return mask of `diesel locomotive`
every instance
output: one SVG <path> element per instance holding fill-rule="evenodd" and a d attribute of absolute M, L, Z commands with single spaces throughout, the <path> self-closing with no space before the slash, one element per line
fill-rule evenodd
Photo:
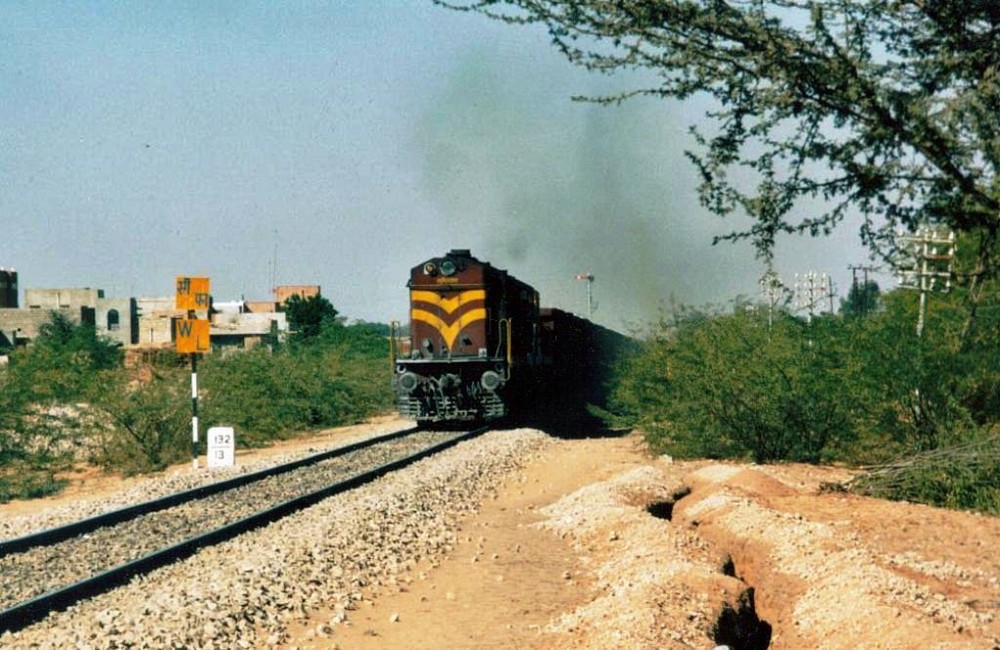
<path fill-rule="evenodd" d="M 473 257 L 468 249 L 456 249 L 412 267 L 409 280 L 410 328 L 407 346 L 399 336 L 393 335 L 393 385 L 398 411 L 402 416 L 422 423 L 489 421 L 557 404 L 562 408 L 576 407 L 586 400 L 601 401 L 596 392 L 604 385 L 611 357 L 625 337 L 561 310 L 540 308 L 538 291 L 501 269 Z"/>

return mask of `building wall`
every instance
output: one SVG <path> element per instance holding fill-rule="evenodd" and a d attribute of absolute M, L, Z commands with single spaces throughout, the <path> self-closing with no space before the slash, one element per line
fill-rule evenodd
<path fill-rule="evenodd" d="M 137 339 L 139 334 L 135 300 L 130 298 L 106 298 L 103 290 L 90 288 L 54 288 L 52 289 L 25 289 L 25 302 L 28 310 L 49 311 L 71 311 L 87 308 L 93 311 L 92 323 L 99 334 L 123 345 L 132 345 Z"/>
<path fill-rule="evenodd" d="M 129 298 L 100 298 L 97 302 L 95 316 L 97 329 L 99 333 L 125 346 L 135 344 L 139 338 L 137 307 L 135 299 Z"/>
<path fill-rule="evenodd" d="M 307 298 L 320 295 L 320 285 L 283 285 L 274 288 L 275 300 L 279 305 L 283 306 L 287 299 L 293 295 L 298 295 L 303 298 Z"/>
<path fill-rule="evenodd" d="M 136 345 L 147 347 L 170 346 L 173 341 L 173 319 L 185 317 L 185 312 L 175 309 L 175 297 L 141 297 L 136 299 L 138 315 Z"/>
<path fill-rule="evenodd" d="M 280 305 L 274 301 L 257 301 L 249 300 L 245 302 L 245 310 L 250 313 L 272 313 L 280 311 Z"/>
<path fill-rule="evenodd" d="M 280 341 L 284 340 L 288 330 L 286 315 L 282 313 L 254 313 L 244 312 L 236 314 L 216 314 L 210 330 L 211 343 L 214 350 L 226 350 L 234 348 L 250 348 L 261 344 L 269 339 L 273 335 Z"/>
<path fill-rule="evenodd" d="M 26 344 L 30 340 L 37 338 L 41 326 L 50 322 L 54 310 L 48 309 L 24 309 L 0 308 L 0 347 L 12 347 Z M 77 324 L 93 322 L 94 310 L 87 307 L 80 307 L 76 309 L 67 307 L 57 311 L 72 322 Z"/>
<path fill-rule="evenodd" d="M 175 309 L 175 297 L 105 298 L 103 290 L 88 288 L 25 289 L 25 308 L 0 308 L 0 348 L 26 343 L 37 336 L 39 327 L 50 321 L 52 312 L 63 314 L 73 322 L 94 325 L 99 334 L 128 347 L 151 348 L 173 348 L 174 319 L 185 317 L 185 312 Z M 261 341 L 275 333 L 282 339 L 288 330 L 287 319 L 277 303 L 268 301 L 240 301 L 233 310 L 224 309 L 214 315 L 211 333 L 213 343 L 239 342 L 242 347 L 256 340 Z M 288 285 L 275 292 L 284 299 L 291 295 L 310 296 L 319 295 L 319 285 Z M 227 303 L 218 303 L 223 308 Z"/>
<path fill-rule="evenodd" d="M 104 298 L 104 290 L 88 288 L 55 288 L 53 289 L 25 289 L 25 301 L 27 309 L 59 309 L 77 306 L 97 307 L 98 300 Z"/>

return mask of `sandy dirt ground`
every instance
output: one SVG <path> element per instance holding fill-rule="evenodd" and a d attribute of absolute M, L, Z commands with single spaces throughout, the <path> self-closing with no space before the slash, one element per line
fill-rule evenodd
<path fill-rule="evenodd" d="M 330 625 L 334 612 L 319 611 L 305 624 L 293 627 L 288 648 L 758 648 L 1000 648 L 1000 518 L 819 491 L 820 484 L 847 479 L 845 470 L 798 465 L 763 466 L 677 461 L 650 455 L 636 436 L 617 438 L 557 440 L 463 523 L 458 543 L 446 559 L 417 567 L 394 585 L 368 589 L 360 607 L 347 613 L 345 621 Z M 88 476 L 58 500 L 115 488 L 115 478 Z M 31 505 L 9 504 L 0 508 L 0 517 Z M 315 442 L 287 442 L 278 449 Z"/>
<path fill-rule="evenodd" d="M 416 570 L 412 581 L 376 594 L 325 638 L 306 626 L 298 630 L 290 648 L 715 648 L 1000 648 L 1000 519 L 821 491 L 820 484 L 848 479 L 846 471 L 801 465 L 757 466 L 700 462 L 678 463 L 649 455 L 637 437 L 558 441 L 464 525 L 460 542 L 446 561 Z"/>

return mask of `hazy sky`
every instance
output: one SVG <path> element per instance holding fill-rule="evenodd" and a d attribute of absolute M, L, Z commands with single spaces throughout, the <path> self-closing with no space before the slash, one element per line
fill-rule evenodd
<path fill-rule="evenodd" d="M 272 284 L 318 284 L 344 317 L 374 321 L 406 319 L 408 268 L 454 248 L 465 248 L 538 288 L 544 304 L 586 314 L 586 283 L 573 280 L 575 273 L 594 273 L 595 320 L 614 328 L 653 319 L 664 302 L 723 303 L 740 294 L 756 296 L 762 268 L 747 244 L 710 246 L 711 238 L 732 228 L 697 204 L 694 170 L 684 156 L 687 124 L 698 120 L 704 106 L 641 100 L 614 107 L 572 102 L 570 96 L 631 87 L 626 79 L 588 74 L 571 66 L 550 46 L 544 30 L 512 27 L 435 7 L 427 0 L 345 2 L 56 2 L 8 0 L 0 4 L 0 266 L 17 268 L 22 289 L 90 286 L 114 296 L 172 295 L 175 275 L 208 275 L 216 301 L 269 298 Z M 845 230 L 826 240 L 790 239 L 779 244 L 777 267 L 786 283 L 807 270 L 830 272 L 843 296 L 851 282 L 847 266 L 867 261 L 854 230 Z"/>

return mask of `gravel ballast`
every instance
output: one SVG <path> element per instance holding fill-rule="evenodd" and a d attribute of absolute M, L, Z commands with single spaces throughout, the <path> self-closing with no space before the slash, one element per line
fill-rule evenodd
<path fill-rule="evenodd" d="M 369 486 L 333 498 L 265 528 L 200 552 L 194 557 L 135 580 L 128 585 L 68 609 L 22 631 L 0 637 L 0 646 L 15 648 L 54 648 L 185 647 L 208 648 L 257 647 L 277 644 L 285 640 L 288 624 L 321 607 L 334 610 L 333 625 L 342 620 L 375 589 L 413 579 L 409 571 L 417 562 L 441 557 L 453 546 L 456 524 L 549 440 L 542 432 L 523 429 L 489 433 L 386 477 Z"/>
<path fill-rule="evenodd" d="M 109 496 L 92 497 L 82 496 L 60 506 L 46 507 L 44 500 L 39 502 L 37 512 L 0 519 L 0 539 L 11 539 L 70 523 L 118 509 L 232 478 L 249 474 L 281 464 L 294 461 L 321 451 L 340 447 L 403 429 L 398 422 L 368 425 L 358 434 L 341 438 L 334 444 L 311 447 L 305 450 L 287 452 L 248 462 L 239 457 L 235 466 L 209 469 L 204 468 L 205 458 L 200 459 L 201 467 L 194 472 L 187 466 L 176 468 L 153 479 L 138 480 L 135 485 Z"/>
<path fill-rule="evenodd" d="M 420 431 L 414 434 L 361 449 L 292 471 L 134 518 L 113 526 L 107 526 L 62 542 L 0 557 L 0 575 L 4 575 L 4 588 L 0 594 L 0 608 L 12 607 L 18 603 L 148 555 L 305 494 L 321 489 L 454 437 L 456 433 Z M 74 562 L 64 562 L 65 557 L 74 557 Z"/>

